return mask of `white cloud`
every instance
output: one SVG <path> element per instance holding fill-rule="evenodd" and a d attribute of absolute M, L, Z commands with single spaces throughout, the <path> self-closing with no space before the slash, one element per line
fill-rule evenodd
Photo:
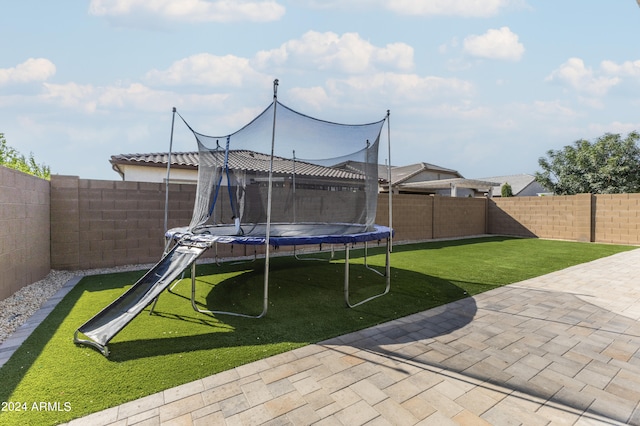
<path fill-rule="evenodd" d="M 111 86 L 103 88 L 97 98 L 97 103 L 100 108 L 111 109 L 133 108 L 140 110 L 168 110 L 176 96 L 168 92 L 153 90 L 139 83 L 135 83 L 127 86 Z"/>
<path fill-rule="evenodd" d="M 316 110 L 320 110 L 326 105 L 330 104 L 330 100 L 326 91 L 323 87 L 315 86 L 308 88 L 294 88 L 288 91 L 288 96 L 296 103 L 303 103 L 310 107 L 314 108 Z"/>
<path fill-rule="evenodd" d="M 626 61 L 621 64 L 617 64 L 612 61 L 604 61 L 601 63 L 601 67 L 604 72 L 610 75 L 626 76 L 635 77 L 640 77 L 640 59 L 635 61 Z"/>
<path fill-rule="evenodd" d="M 476 106 L 471 104 L 471 102 L 465 101 L 466 102 L 454 103 L 446 103 L 432 106 L 425 110 L 424 114 L 432 118 L 443 119 L 481 120 L 486 121 L 486 118 L 490 117 L 492 113 L 491 109 L 485 106 Z"/>
<path fill-rule="evenodd" d="M 432 110 L 427 111 L 428 106 L 441 102 L 450 102 L 454 104 L 466 103 L 466 99 L 473 97 L 475 89 L 470 82 L 453 78 L 447 78 L 388 72 L 379 72 L 371 74 L 329 79 L 321 86 L 297 87 L 286 90 L 286 98 L 290 100 L 299 108 L 341 114 L 337 111 L 349 111 L 349 114 L 354 114 L 354 105 L 365 120 L 372 114 L 380 112 L 381 108 L 385 109 L 399 107 L 405 111 L 413 111 L 421 117 L 427 114 L 432 114 Z M 464 106 L 465 114 L 469 113 L 470 107 Z"/>
<path fill-rule="evenodd" d="M 387 92 L 397 99 L 420 100 L 424 100 L 437 97 L 461 96 L 468 96 L 473 92 L 473 88 L 472 84 L 466 81 L 455 78 L 447 78 L 431 76 L 424 77 L 414 74 L 402 74 L 384 73 L 357 79 L 350 79 L 349 84 L 353 87 L 361 87 L 369 91 L 375 90 L 379 93 Z"/>
<path fill-rule="evenodd" d="M 391 65 L 395 68 L 401 70 L 408 70 L 413 69 L 414 64 L 413 61 L 413 57 L 414 51 L 412 47 L 404 43 L 397 42 L 389 44 L 384 48 L 376 50 L 374 57 L 377 63 Z"/>
<path fill-rule="evenodd" d="M 5 85 L 17 83 L 25 83 L 46 81 L 56 73 L 56 68 L 54 64 L 47 59 L 41 58 L 29 58 L 28 60 L 11 68 L 0 69 L 0 85 Z"/>
<path fill-rule="evenodd" d="M 548 116 L 548 117 L 564 119 L 569 117 L 573 118 L 577 116 L 577 113 L 572 109 L 568 107 L 563 105 L 560 101 L 535 101 L 532 106 L 532 111 L 539 115 Z"/>
<path fill-rule="evenodd" d="M 464 51 L 473 56 L 494 59 L 498 59 L 516 61 L 521 59 L 525 51 L 524 47 L 519 41 L 518 35 L 514 33 L 507 27 L 503 27 L 499 29 L 490 29 L 485 33 L 481 35 L 473 35 L 469 36 L 463 41 Z"/>
<path fill-rule="evenodd" d="M 193 55 L 175 62 L 166 70 L 152 70 L 146 74 L 145 80 L 153 84 L 178 85 L 192 84 L 190 85 L 225 86 L 240 87 L 251 81 L 261 81 L 268 78 L 254 69 L 248 59 L 231 55 L 217 56 L 206 53 Z"/>
<path fill-rule="evenodd" d="M 322 9 L 329 10 L 327 9 L 343 10 L 366 9 L 376 9 L 384 5 L 387 0 L 295 0 L 296 3 L 304 5 L 313 9 Z"/>
<path fill-rule="evenodd" d="M 639 125 L 638 123 L 624 123 L 617 121 L 615 121 L 608 124 L 592 124 L 588 126 L 589 132 L 594 135 L 601 135 L 605 133 L 609 133 L 620 134 L 624 136 L 638 129 Z"/>
<path fill-rule="evenodd" d="M 552 72 L 545 80 L 549 82 L 557 82 L 562 84 L 566 84 L 575 90 L 581 92 L 594 96 L 602 96 L 606 94 L 610 88 L 620 83 L 620 77 L 613 77 L 597 76 L 591 68 L 586 67 L 582 59 L 573 57 L 569 59 L 557 69 Z"/>
<path fill-rule="evenodd" d="M 431 101 L 438 98 L 469 96 L 473 93 L 473 85 L 466 81 L 453 78 L 446 78 L 431 76 L 421 76 L 414 74 L 384 73 L 377 73 L 372 75 L 353 77 L 343 80 L 329 80 L 328 85 L 334 93 L 351 98 L 353 94 L 357 92 L 359 97 L 372 93 L 397 102 L 420 102 Z"/>
<path fill-rule="evenodd" d="M 283 44 L 279 48 L 260 52 L 256 55 L 255 60 L 257 67 L 264 68 L 275 66 L 281 66 L 285 64 L 296 67 L 338 71 L 352 74 L 370 71 L 379 67 L 401 70 L 409 70 L 413 68 L 413 48 L 405 43 L 390 43 L 383 47 L 378 47 L 363 39 L 356 33 L 345 33 L 341 35 L 331 32 L 322 33 L 310 30 L 299 39 L 291 40 Z"/>
<path fill-rule="evenodd" d="M 178 94 L 166 91 L 155 90 L 138 83 L 131 84 L 127 86 L 113 86 L 97 87 L 90 85 L 81 85 L 74 83 L 69 83 L 60 85 L 44 83 L 45 92 L 39 96 L 42 102 L 91 114 L 99 111 L 123 109 L 131 109 L 143 111 L 169 111 L 171 107 L 187 105 L 194 108 L 205 106 L 209 108 L 221 105 L 229 96 L 225 94 Z"/>
<path fill-rule="evenodd" d="M 89 13 L 96 16 L 103 16 L 112 18 L 138 16 L 149 16 L 184 22 L 224 22 L 245 21 L 262 22 L 279 20 L 285 13 L 285 8 L 275 1 L 220 0 L 216 1 L 194 0 L 92 0 L 89 7 Z"/>
<path fill-rule="evenodd" d="M 520 6 L 525 3 L 520 0 L 419 0 L 386 0 L 385 3 L 387 8 L 397 13 L 406 15 L 443 16 L 482 17 L 480 18 L 495 16 L 502 10 L 511 6 Z"/>
<path fill-rule="evenodd" d="M 88 112 L 92 112 L 96 110 L 95 94 L 95 90 L 93 86 L 89 85 L 80 85 L 75 83 L 59 84 L 54 84 L 44 83 L 45 92 L 42 96 L 43 100 L 56 103 L 56 105 L 67 108 L 76 108 Z"/>

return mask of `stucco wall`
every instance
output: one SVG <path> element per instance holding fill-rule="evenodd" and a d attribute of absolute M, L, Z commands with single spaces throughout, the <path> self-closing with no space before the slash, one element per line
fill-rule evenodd
<path fill-rule="evenodd" d="M 49 181 L 45 180 L 20 172 L 0 166 L 0 300 L 4 299 L 23 287 L 43 278 L 50 272 L 50 253 L 49 249 L 50 231 L 49 215 L 50 211 L 50 190 Z"/>

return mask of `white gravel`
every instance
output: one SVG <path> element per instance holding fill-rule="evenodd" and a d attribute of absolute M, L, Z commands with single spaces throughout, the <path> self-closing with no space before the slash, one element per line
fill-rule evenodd
<path fill-rule="evenodd" d="M 5 341 L 8 337 L 31 317 L 51 297 L 70 279 L 78 275 L 95 275 L 114 272 L 121 272 L 148 269 L 151 265 L 127 265 L 118 267 L 77 271 L 69 271 L 51 270 L 49 274 L 43 279 L 24 287 L 9 297 L 0 301 L 0 344 Z"/>

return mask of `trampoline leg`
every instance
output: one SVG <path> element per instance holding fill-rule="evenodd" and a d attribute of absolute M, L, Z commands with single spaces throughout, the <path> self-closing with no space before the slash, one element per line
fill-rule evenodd
<path fill-rule="evenodd" d="M 392 241 L 391 239 L 387 239 L 387 245 L 385 265 L 385 272 L 387 280 L 387 288 L 390 288 L 390 255 L 392 248 Z"/>
<path fill-rule="evenodd" d="M 348 307 L 352 307 L 352 306 L 349 301 L 349 245 L 345 243 L 345 261 L 344 284 L 344 292 L 345 302 L 347 306 Z"/>
<path fill-rule="evenodd" d="M 183 271 L 180 278 L 176 279 L 176 281 L 166 290 L 170 293 L 175 294 L 173 291 L 174 289 L 182 279 L 184 279 L 185 272 Z M 149 312 L 149 315 L 152 315 L 153 313 L 159 298 L 159 294 L 154 300 Z"/>
<path fill-rule="evenodd" d="M 366 245 L 365 248 L 365 266 L 371 270 L 382 276 L 386 276 L 386 283 L 385 290 L 381 293 L 370 297 L 356 303 L 350 303 L 349 298 L 349 249 L 347 244 L 345 247 L 345 278 L 344 289 L 345 301 L 348 307 L 353 308 L 372 300 L 387 294 L 390 290 L 390 242 L 387 238 L 387 243 L 385 273 L 383 274 L 376 270 L 367 266 L 366 261 Z"/>
<path fill-rule="evenodd" d="M 160 297 L 156 297 L 153 302 L 150 309 L 149 314 L 150 315 L 152 315 L 154 311 L 156 305 L 159 298 Z"/>
<path fill-rule="evenodd" d="M 374 268 L 368 265 L 367 258 L 368 260 L 368 244 L 369 243 L 365 242 L 364 251 L 365 255 L 364 256 L 364 265 L 367 269 L 372 271 L 381 276 L 388 276 L 388 272 L 386 269 L 385 272 L 381 272 Z M 387 268 L 389 265 L 389 251 L 387 251 L 387 258 L 386 260 L 387 264 Z M 387 239 L 387 244 L 389 244 L 389 242 Z"/>
<path fill-rule="evenodd" d="M 181 275 L 167 290 L 168 292 L 173 293 L 174 288 L 175 288 L 182 279 L 184 279 L 185 274 L 186 270 L 184 271 L 183 271 Z"/>
<path fill-rule="evenodd" d="M 192 285 L 191 298 L 191 302 L 193 309 L 197 312 L 205 314 L 215 314 L 228 315 L 249 318 L 260 318 L 266 315 L 268 304 L 268 282 L 266 279 L 264 285 L 264 290 L 263 311 L 258 315 L 252 315 L 240 313 L 226 311 L 212 310 L 207 310 L 199 308 L 195 300 L 196 286 L 196 265 L 195 261 L 192 265 L 191 277 Z"/>

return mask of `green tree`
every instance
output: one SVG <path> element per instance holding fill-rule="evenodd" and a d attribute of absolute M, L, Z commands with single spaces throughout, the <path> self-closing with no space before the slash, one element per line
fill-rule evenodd
<path fill-rule="evenodd" d="M 501 186 L 501 196 L 504 197 L 512 197 L 513 195 L 513 193 L 511 185 L 507 182 Z"/>
<path fill-rule="evenodd" d="M 540 158 L 538 162 L 543 172 L 536 172 L 535 177 L 538 182 L 558 195 L 570 195 L 582 193 L 604 194 L 640 192 L 640 149 L 638 145 L 640 134 L 634 131 L 630 133 L 623 139 L 621 135 L 608 133 L 598 138 L 593 143 L 583 139 L 575 142 L 557 151 L 551 150 L 547 152 L 547 157 Z"/>
<path fill-rule="evenodd" d="M 32 153 L 27 158 L 15 149 L 8 145 L 3 133 L 0 133 L 0 165 L 17 170 L 45 179 L 50 179 L 50 168 L 46 165 L 37 163 Z"/>

